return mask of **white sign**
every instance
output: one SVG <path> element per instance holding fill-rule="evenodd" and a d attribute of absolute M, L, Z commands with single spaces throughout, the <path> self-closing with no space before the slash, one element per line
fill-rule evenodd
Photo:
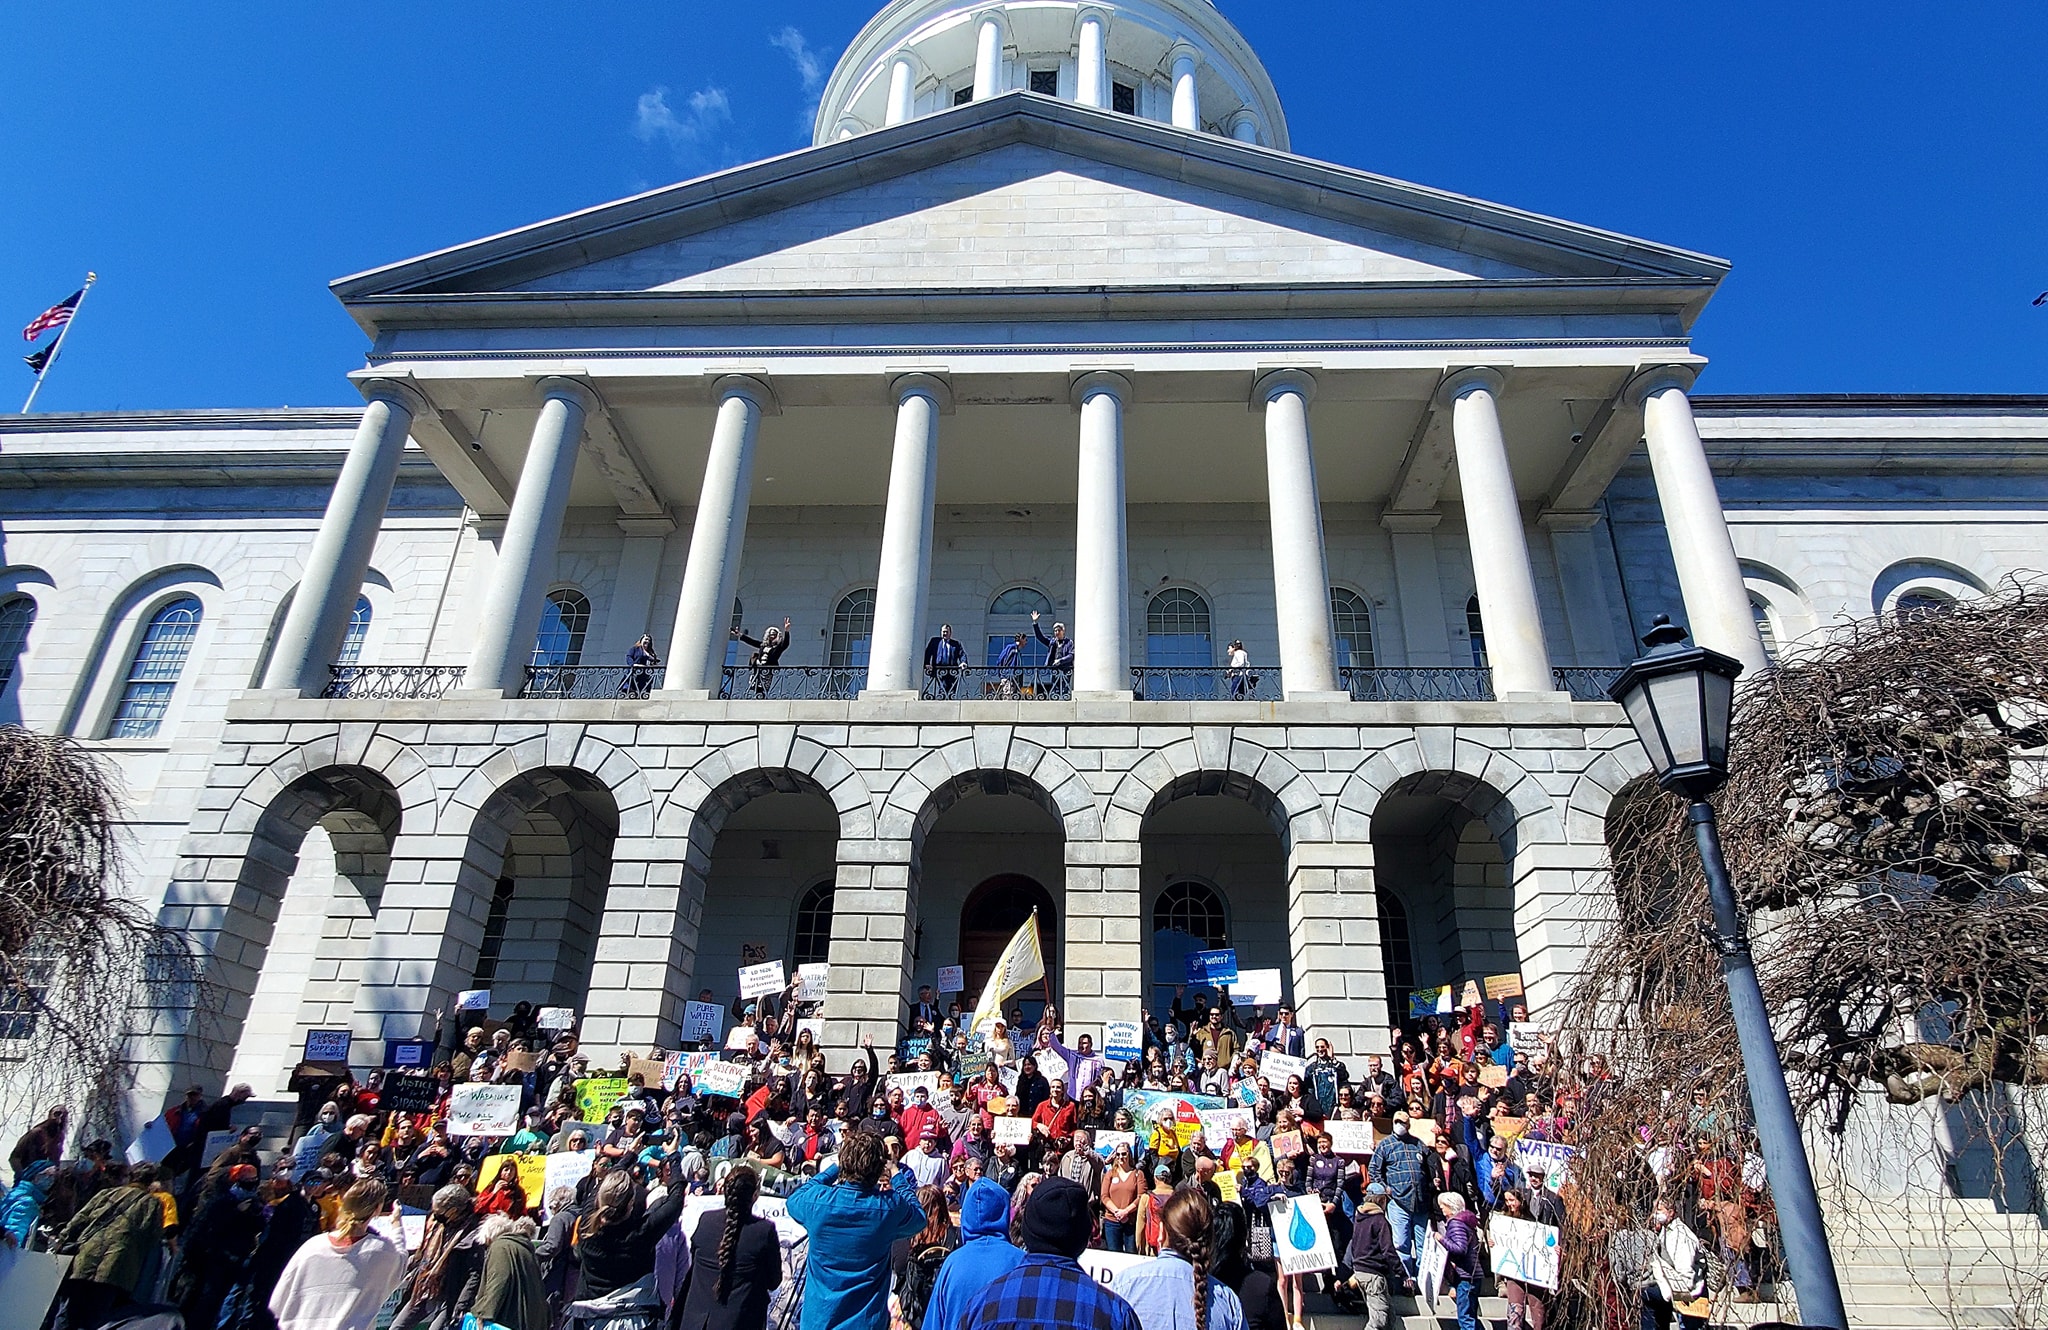
<path fill-rule="evenodd" d="M 1559 1230 L 1555 1227 L 1496 1213 L 1488 1221 L 1487 1235 L 1493 1270 L 1497 1275 L 1554 1291 L 1559 1287 Z"/>
<path fill-rule="evenodd" d="M 1328 1120 L 1324 1124 L 1325 1131 L 1331 1137 L 1333 1153 L 1350 1156 L 1369 1156 L 1375 1148 L 1375 1134 L 1371 1122 Z"/>
<path fill-rule="evenodd" d="M 448 1133 L 453 1137 L 507 1137 L 519 1130 L 520 1110 L 523 1089 L 522 1085 L 501 1085 L 465 1083 L 452 1087 L 447 1116 Z"/>
<path fill-rule="evenodd" d="M 1141 1155 L 1136 1132 L 1105 1130 L 1095 1132 L 1095 1152 L 1105 1160 L 1111 1159 L 1117 1146 L 1122 1145 L 1130 1149 L 1134 1163 Z"/>
<path fill-rule="evenodd" d="M 536 1027 L 543 1030 L 562 1031 L 572 1029 L 576 1022 L 576 1014 L 574 1008 L 560 1007 L 544 1007 L 539 1009 L 536 1018 Z"/>
<path fill-rule="evenodd" d="M 1336 1256 L 1319 1199 L 1313 1196 L 1275 1198 L 1267 1203 L 1273 1228 L 1274 1255 L 1283 1274 L 1294 1275 L 1335 1269 Z"/>
<path fill-rule="evenodd" d="M 1141 1035 L 1139 1023 L 1131 1021 L 1110 1021 L 1105 1024 L 1104 1045 L 1103 1051 L 1106 1058 L 1125 1063 L 1138 1060 L 1141 1055 Z"/>
<path fill-rule="evenodd" d="M 1234 1126 L 1241 1122 L 1249 1128 L 1253 1126 L 1253 1111 L 1244 1107 L 1219 1110 L 1203 1110 L 1199 1114 L 1205 1140 L 1211 1150 L 1220 1154 L 1235 1139 Z"/>
<path fill-rule="evenodd" d="M 805 1002 L 821 1002 L 826 999 L 828 986 L 829 962 L 817 962 L 798 966 L 799 986 L 797 992 L 797 1000 Z"/>
<path fill-rule="evenodd" d="M 937 989 L 941 993 L 964 993 L 964 966 L 946 966 L 939 968 Z"/>
<path fill-rule="evenodd" d="M 724 1047 L 729 1051 L 749 1051 L 754 1048 L 758 1039 L 758 1031 L 750 1026 L 740 1025 L 735 1027 L 728 1033 Z"/>
<path fill-rule="evenodd" d="M 1509 1027 L 1507 1032 L 1508 1042 L 1516 1052 L 1526 1054 L 1532 1059 L 1545 1051 L 1545 1040 L 1548 1033 L 1528 1024 L 1516 1024 Z"/>
<path fill-rule="evenodd" d="M 1137 1265 L 1144 1264 L 1149 1258 L 1135 1255 L 1088 1248 L 1083 1251 L 1078 1259 L 1083 1270 L 1105 1288 L 1115 1289 L 1120 1278 Z"/>
<path fill-rule="evenodd" d="M 491 989 L 467 990 L 458 993 L 455 1008 L 459 1011 L 471 1011 L 488 1012 L 491 999 Z"/>
<path fill-rule="evenodd" d="M 998 1116 L 993 1119 L 991 1140 L 994 1145 L 1026 1146 L 1030 1144 L 1032 1137 L 1031 1123 L 1029 1119 L 1009 1116 Z"/>
<path fill-rule="evenodd" d="M 686 1005 L 681 1037 L 686 1042 L 717 1042 L 723 1027 L 724 1009 L 717 1004 L 689 1000 Z"/>
<path fill-rule="evenodd" d="M 239 1134 L 239 1129 L 230 1128 L 224 1130 L 208 1132 L 203 1144 L 200 1157 L 204 1165 L 210 1168 L 221 1153 L 234 1144 Z"/>
<path fill-rule="evenodd" d="M 737 1063 L 718 1061 L 704 1066 L 695 1079 L 694 1086 L 697 1093 L 735 1098 L 744 1098 L 748 1069 Z"/>
<path fill-rule="evenodd" d="M 127 1147 L 126 1156 L 130 1164 L 145 1162 L 158 1163 L 176 1147 L 175 1137 L 160 1115 L 146 1123 L 136 1139 Z"/>
<path fill-rule="evenodd" d="M 310 1062 L 347 1063 L 351 1044 L 351 1032 L 347 1030 L 309 1030 L 306 1036 L 304 1048 L 305 1060 Z"/>
<path fill-rule="evenodd" d="M 1278 1005 L 1282 999 L 1281 971 L 1275 969 L 1241 970 L 1236 981 L 1230 985 L 1230 994 L 1233 1004 L 1243 1006 Z"/>
<path fill-rule="evenodd" d="M 1439 1242 L 1435 1229 L 1427 1231 L 1418 1265 L 1420 1300 L 1424 1309 L 1432 1313 L 1443 1288 L 1448 1262 L 1448 1251 Z"/>
<path fill-rule="evenodd" d="M 798 1020 L 796 1032 L 800 1035 L 809 1031 L 814 1046 L 822 1044 L 824 1032 L 824 1020 L 820 1018 L 806 1018 Z"/>
<path fill-rule="evenodd" d="M 1577 1152 L 1574 1147 L 1553 1142 L 1521 1139 L 1516 1142 L 1516 1161 L 1526 1177 L 1534 1169 L 1544 1171 L 1546 1188 L 1554 1192 L 1569 1181 L 1571 1163 Z"/>
<path fill-rule="evenodd" d="M 787 984 L 783 963 L 779 960 L 743 967 L 738 971 L 739 989 L 741 999 L 751 999 L 782 991 Z"/>
<path fill-rule="evenodd" d="M 1266 1077 L 1270 1086 L 1276 1090 L 1284 1089 L 1287 1079 L 1291 1076 L 1306 1079 L 1307 1064 L 1304 1059 L 1276 1052 L 1268 1051 L 1260 1064 L 1260 1074 Z"/>
<path fill-rule="evenodd" d="M 936 1072 L 909 1072 L 893 1074 L 887 1077 L 890 1088 L 900 1089 L 904 1094 L 906 1103 L 910 1102 L 917 1088 L 924 1087 L 931 1102 L 936 1103 L 940 1074 Z"/>
<path fill-rule="evenodd" d="M 30 1326 L 42 1324 L 57 1296 L 73 1261 L 73 1257 L 20 1250 L 10 1241 L 0 1245 L 0 1304 L 10 1308 L 10 1320 L 17 1325 Z"/>
<path fill-rule="evenodd" d="M 545 1180 L 543 1202 L 559 1188 L 565 1187 L 573 1189 L 591 1172 L 596 1155 L 595 1149 L 575 1152 L 560 1152 L 546 1156 Z"/>

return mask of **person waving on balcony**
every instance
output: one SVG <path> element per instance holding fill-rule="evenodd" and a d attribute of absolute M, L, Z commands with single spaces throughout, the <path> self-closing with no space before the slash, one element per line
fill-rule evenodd
<path fill-rule="evenodd" d="M 1052 637 L 1048 638 L 1040 625 L 1040 612 L 1034 610 L 1031 616 L 1035 638 L 1048 649 L 1046 668 L 1052 672 L 1056 688 L 1061 692 L 1070 692 L 1074 665 L 1074 646 L 1063 623 L 1054 622 Z"/>
<path fill-rule="evenodd" d="M 765 629 L 760 640 L 748 636 L 739 628 L 732 629 L 732 637 L 755 649 L 749 659 L 749 689 L 756 699 L 764 698 L 771 687 L 776 666 L 789 645 L 792 621 L 786 616 L 780 629 L 771 626 Z"/>

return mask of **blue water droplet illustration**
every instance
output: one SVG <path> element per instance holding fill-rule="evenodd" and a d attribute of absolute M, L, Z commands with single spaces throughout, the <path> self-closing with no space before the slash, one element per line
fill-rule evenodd
<path fill-rule="evenodd" d="M 1315 1245 L 1315 1230 L 1304 1212 L 1305 1207 L 1298 1201 L 1290 1207 L 1292 1216 L 1289 1228 L 1289 1243 L 1294 1250 L 1305 1252 L 1312 1250 Z"/>

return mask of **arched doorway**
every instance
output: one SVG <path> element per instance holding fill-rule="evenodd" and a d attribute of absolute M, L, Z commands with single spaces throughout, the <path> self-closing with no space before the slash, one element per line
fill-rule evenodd
<path fill-rule="evenodd" d="M 1009 941 L 1037 909 L 1039 942 L 1050 972 L 1059 943 L 1056 909 L 1050 892 L 1034 878 L 1009 872 L 985 879 L 969 895 L 961 911 L 959 952 L 966 987 L 961 1000 L 970 1005 L 978 1001 L 983 989 Z M 1023 1006 L 1027 1018 L 1035 1020 L 1044 1007 L 1046 987 L 1041 983 L 1013 996 L 1009 1001 Z"/>

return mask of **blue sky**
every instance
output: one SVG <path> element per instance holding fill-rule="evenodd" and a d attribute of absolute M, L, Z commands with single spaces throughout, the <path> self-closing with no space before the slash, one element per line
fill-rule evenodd
<path fill-rule="evenodd" d="M 309 405 L 357 401 L 342 375 L 360 364 L 365 341 L 324 288 L 335 277 L 804 144 L 817 82 L 879 0 L 756 4 L 652 3 L 156 4 L 13 4 L 0 19 L 0 85 L 10 89 L 10 127 L 0 138 L 0 328 L 18 328 L 97 268 L 102 278 L 38 409 Z M 1694 334 L 1714 363 L 1700 391 L 2048 392 L 2048 308 L 2029 304 L 2048 284 L 2047 4 L 1968 0 L 1652 5 L 1571 0 L 1392 5 L 1359 0 L 1220 0 L 1271 68 L 1301 153 L 1724 256 L 1736 267 Z M 31 378 L 11 354 L 0 365 L 0 409 L 15 409 Z"/>

